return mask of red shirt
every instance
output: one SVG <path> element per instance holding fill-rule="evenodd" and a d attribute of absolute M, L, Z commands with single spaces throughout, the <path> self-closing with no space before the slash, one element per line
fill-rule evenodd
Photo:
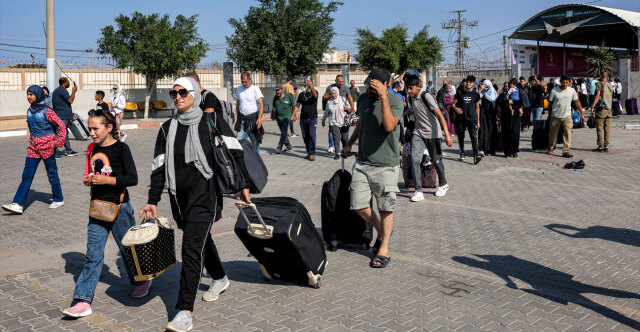
<path fill-rule="evenodd" d="M 56 138 L 56 134 L 50 134 L 45 136 L 37 137 L 30 136 L 29 145 L 27 148 L 27 157 L 40 159 L 38 158 L 46 159 L 53 155 L 56 147 L 60 148 L 64 146 L 65 137 L 67 133 L 67 129 L 64 123 L 55 113 L 52 109 L 47 109 L 46 114 L 47 120 L 55 127 L 57 127 L 57 140 Z"/>

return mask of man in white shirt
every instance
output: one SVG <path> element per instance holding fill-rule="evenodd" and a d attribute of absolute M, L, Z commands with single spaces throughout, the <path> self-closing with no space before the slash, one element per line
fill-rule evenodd
<path fill-rule="evenodd" d="M 547 119 L 549 123 L 549 145 L 548 154 L 552 154 L 555 148 L 559 129 L 563 126 L 563 157 L 570 158 L 574 156 L 569 152 L 571 142 L 571 133 L 573 126 L 571 114 L 571 107 L 572 102 L 580 112 L 581 121 L 584 122 L 584 113 L 581 105 L 578 99 L 577 92 L 573 89 L 569 89 L 571 82 L 568 77 L 564 76 L 560 79 L 561 85 L 554 87 L 549 96 L 549 105 L 550 113 Z"/>
<path fill-rule="evenodd" d="M 264 109 L 263 100 L 264 97 L 259 88 L 251 85 L 251 74 L 246 71 L 241 74 L 241 81 L 242 85 L 237 88 L 234 96 L 237 101 L 237 109 L 236 123 L 237 139 L 241 140 L 249 138 L 257 152 L 259 153 L 259 149 L 260 143 L 257 138 L 255 132 L 261 127 L 262 117 Z"/>

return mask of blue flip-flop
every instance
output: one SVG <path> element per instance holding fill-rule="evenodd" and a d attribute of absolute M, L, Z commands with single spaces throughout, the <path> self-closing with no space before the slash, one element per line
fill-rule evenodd
<path fill-rule="evenodd" d="M 375 268 L 384 268 L 390 263 L 391 257 L 389 257 L 381 255 L 376 255 L 374 259 L 370 262 L 370 267 Z"/>

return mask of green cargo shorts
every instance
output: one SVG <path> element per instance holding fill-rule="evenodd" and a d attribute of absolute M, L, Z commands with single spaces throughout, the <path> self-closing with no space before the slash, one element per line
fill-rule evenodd
<path fill-rule="evenodd" d="M 393 212 L 396 202 L 396 193 L 400 192 L 397 184 L 400 168 L 400 166 L 384 167 L 365 165 L 356 162 L 352 170 L 353 175 L 350 189 L 351 193 L 350 207 L 353 211 L 370 207 L 371 195 L 373 194 L 376 199 L 378 210 L 386 212 Z"/>

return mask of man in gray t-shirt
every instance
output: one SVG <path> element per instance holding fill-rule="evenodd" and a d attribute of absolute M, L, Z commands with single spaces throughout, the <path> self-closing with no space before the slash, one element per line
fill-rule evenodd
<path fill-rule="evenodd" d="M 423 153 L 426 147 L 429 153 L 428 157 L 436 171 L 439 180 L 439 184 L 435 195 L 439 197 L 444 196 L 449 188 L 445 176 L 442 158 L 441 143 L 442 132 L 444 131 L 446 144 L 452 146 L 453 141 L 450 135 L 446 121 L 431 94 L 420 91 L 420 82 L 418 77 L 409 77 L 406 83 L 408 96 L 411 98 L 411 107 L 409 113 L 414 115 L 415 119 L 415 128 L 412 134 L 411 141 L 411 150 L 412 168 L 415 181 L 415 192 L 410 201 L 415 202 L 424 200 L 422 189 L 421 173 Z"/>

